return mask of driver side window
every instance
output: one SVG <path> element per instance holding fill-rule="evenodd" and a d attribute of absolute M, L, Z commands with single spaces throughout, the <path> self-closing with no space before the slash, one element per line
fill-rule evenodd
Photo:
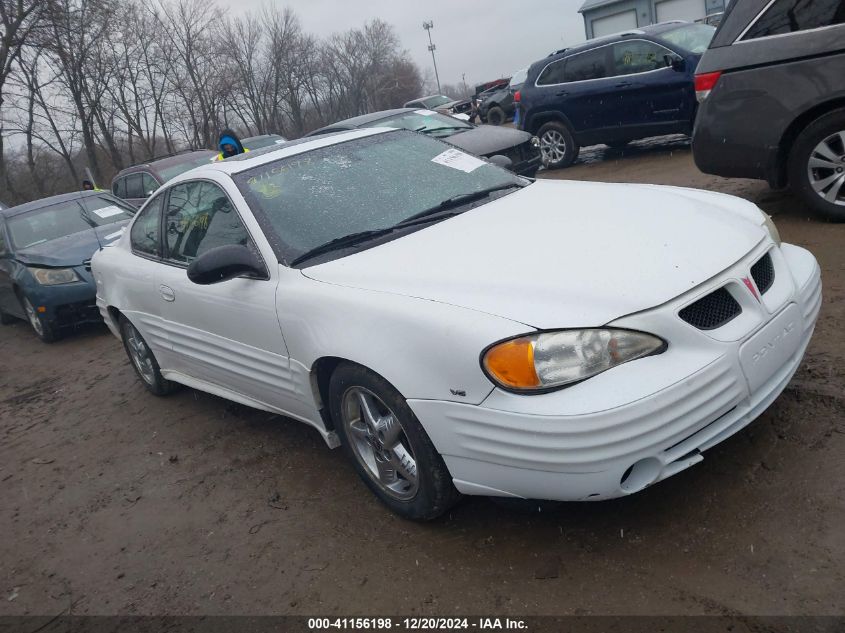
<path fill-rule="evenodd" d="M 177 184 L 170 191 L 169 203 L 165 214 L 166 260 L 180 264 L 188 264 L 196 258 L 212 248 L 227 245 L 249 245 L 249 235 L 239 216 L 226 194 L 216 185 L 210 182 L 199 181 Z"/>

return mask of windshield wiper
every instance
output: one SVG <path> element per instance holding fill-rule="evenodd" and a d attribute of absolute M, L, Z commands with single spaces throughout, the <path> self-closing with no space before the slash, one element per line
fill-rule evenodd
<path fill-rule="evenodd" d="M 509 183 L 483 189 L 478 191 L 461 194 L 451 197 L 442 201 L 437 205 L 419 212 L 396 224 L 393 228 L 399 228 L 431 220 L 442 212 L 479 200 L 483 199 L 496 192 L 514 188 L 521 188 L 527 185 L 516 183 Z M 457 213 L 447 214 L 450 215 L 456 215 Z"/>
<path fill-rule="evenodd" d="M 80 215 L 84 221 L 88 224 L 93 228 L 96 229 L 98 226 L 91 216 L 88 210 L 81 205 L 79 205 L 80 209 Z"/>
<path fill-rule="evenodd" d="M 294 266 L 315 256 L 357 244 L 380 236 L 389 234 L 394 231 L 394 226 L 384 228 L 362 231 L 339 237 L 317 246 L 307 251 L 290 262 L 290 266 Z"/>
<path fill-rule="evenodd" d="M 432 128 L 425 126 L 415 129 L 414 131 L 419 133 L 426 134 L 437 132 L 459 130 L 466 130 L 471 129 L 467 126 L 461 125 L 454 126 L 444 126 Z"/>

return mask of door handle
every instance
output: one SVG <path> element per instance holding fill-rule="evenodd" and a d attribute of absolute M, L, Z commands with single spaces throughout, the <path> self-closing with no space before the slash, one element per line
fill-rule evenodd
<path fill-rule="evenodd" d="M 632 83 L 630 82 L 621 82 L 614 85 L 618 88 L 624 87 L 628 87 L 632 85 Z"/>
<path fill-rule="evenodd" d="M 565 90 L 563 90 L 556 93 L 556 96 L 565 96 L 569 93 Z"/>
<path fill-rule="evenodd" d="M 175 293 L 171 287 L 164 285 L 160 285 L 160 294 L 163 300 L 170 302 L 175 301 Z"/>

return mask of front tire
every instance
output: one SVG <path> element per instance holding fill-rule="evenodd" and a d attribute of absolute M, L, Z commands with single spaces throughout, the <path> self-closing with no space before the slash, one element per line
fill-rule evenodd
<path fill-rule="evenodd" d="M 541 126 L 537 134 L 540 140 L 540 150 L 544 166 L 549 169 L 561 168 L 570 166 L 577 158 L 580 148 L 568 127 L 560 122 L 552 121 Z"/>
<path fill-rule="evenodd" d="M 427 520 L 436 518 L 451 508 L 460 498 L 444 462 L 402 395 L 383 378 L 362 366 L 346 363 L 336 369 L 330 380 L 329 397 L 332 418 L 344 450 L 365 483 L 382 502 L 399 515 L 412 520 Z"/>
<path fill-rule="evenodd" d="M 153 353 L 140 333 L 128 319 L 121 315 L 119 320 L 120 329 L 125 350 L 136 374 L 147 389 L 155 395 L 160 396 L 168 395 L 177 389 L 178 385 L 164 378 L 161 373 L 159 365 Z"/>
<path fill-rule="evenodd" d="M 29 323 L 40 340 L 45 343 L 52 343 L 56 341 L 60 338 L 60 334 L 58 330 L 46 320 L 41 318 L 38 312 L 29 299 L 25 296 L 21 294 L 20 299 L 23 306 Z"/>
<path fill-rule="evenodd" d="M 505 123 L 507 118 L 505 111 L 501 107 L 497 106 L 491 106 L 487 112 L 486 119 L 488 124 L 496 126 L 499 126 Z"/>
<path fill-rule="evenodd" d="M 819 117 L 807 126 L 798 136 L 790 152 L 788 166 L 790 186 L 797 195 L 812 208 L 832 221 L 841 222 L 845 221 L 845 109 L 840 109 Z"/>

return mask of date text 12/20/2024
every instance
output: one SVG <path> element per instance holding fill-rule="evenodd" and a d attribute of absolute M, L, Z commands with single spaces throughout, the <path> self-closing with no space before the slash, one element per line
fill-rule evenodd
<path fill-rule="evenodd" d="M 324 630 L 396 630 L 401 631 L 426 630 L 527 630 L 527 623 L 521 619 L 489 617 L 469 618 L 409 617 L 400 618 L 382 617 L 361 617 L 357 618 L 308 618 L 308 629 L 313 631 Z"/>

